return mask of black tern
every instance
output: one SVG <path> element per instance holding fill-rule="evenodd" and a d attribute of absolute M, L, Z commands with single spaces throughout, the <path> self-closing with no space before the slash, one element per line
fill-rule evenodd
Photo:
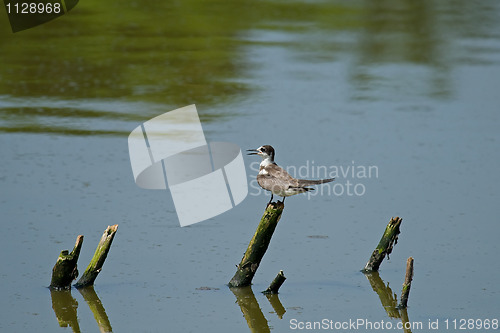
<path fill-rule="evenodd" d="M 306 186 L 324 184 L 332 181 L 336 178 L 315 180 L 295 179 L 287 171 L 280 167 L 274 162 L 275 152 L 273 147 L 269 145 L 265 145 L 255 149 L 249 149 L 250 153 L 247 155 L 258 155 L 262 157 L 262 160 L 257 178 L 258 184 L 264 189 L 271 192 L 271 198 L 269 202 L 270 204 L 274 194 L 283 197 L 283 204 L 286 197 L 301 193 L 303 193 L 315 189 Z"/>

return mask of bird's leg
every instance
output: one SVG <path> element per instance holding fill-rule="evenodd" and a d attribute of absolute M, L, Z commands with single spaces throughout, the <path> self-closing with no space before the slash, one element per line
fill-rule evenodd
<path fill-rule="evenodd" d="M 273 199 L 273 193 L 271 193 L 271 197 L 268 203 L 268 205 L 271 204 L 271 203 Z"/>
<path fill-rule="evenodd" d="M 281 201 L 282 203 L 283 205 L 286 197 L 283 197 L 283 200 Z"/>

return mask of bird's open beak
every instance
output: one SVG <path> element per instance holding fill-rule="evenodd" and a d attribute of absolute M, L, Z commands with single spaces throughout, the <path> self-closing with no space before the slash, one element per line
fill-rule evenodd
<path fill-rule="evenodd" d="M 248 155 L 258 155 L 260 152 L 256 149 L 249 149 L 246 151 L 252 152 L 247 154 Z"/>

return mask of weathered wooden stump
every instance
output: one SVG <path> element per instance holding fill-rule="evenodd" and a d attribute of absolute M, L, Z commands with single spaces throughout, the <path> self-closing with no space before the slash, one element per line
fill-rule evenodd
<path fill-rule="evenodd" d="M 411 284 L 413 277 L 413 267 L 414 259 L 410 256 L 407 260 L 406 272 L 405 277 L 405 282 L 404 280 L 402 291 L 400 303 L 398 307 L 403 309 L 407 307 L 407 304 L 409 296 L 411 285 Z"/>
<path fill-rule="evenodd" d="M 68 250 L 63 250 L 60 254 L 53 268 L 51 282 L 49 288 L 56 290 L 70 289 L 72 281 L 78 277 L 77 261 L 79 256 L 83 241 L 83 235 L 79 235 L 76 240 L 75 245 L 71 253 L 68 253 Z"/>
<path fill-rule="evenodd" d="M 95 280 L 102 269 L 104 263 L 117 230 L 118 226 L 117 224 L 112 226 L 108 226 L 106 230 L 105 230 L 97 247 L 93 257 L 82 276 L 75 285 L 76 288 L 80 288 L 93 285 Z"/>
<path fill-rule="evenodd" d="M 273 280 L 268 288 L 264 291 L 262 292 L 265 294 L 277 294 L 279 289 L 284 282 L 285 282 L 286 278 L 284 275 L 284 273 L 281 269 L 280 271 L 277 275 Z"/>
<path fill-rule="evenodd" d="M 372 254 L 369 260 L 362 271 L 365 272 L 369 272 L 378 271 L 381 264 L 386 255 L 388 256 L 392 251 L 393 247 L 397 242 L 398 236 L 400 232 L 400 226 L 402 222 L 402 218 L 396 217 L 390 220 L 378 245 Z"/>
<path fill-rule="evenodd" d="M 233 277 L 229 283 L 229 287 L 242 287 L 251 285 L 252 280 L 259 265 L 268 247 L 275 229 L 279 221 L 285 205 L 279 201 L 268 204 L 255 233 L 252 238 L 244 255 L 239 265 L 237 265 L 237 270 Z"/>

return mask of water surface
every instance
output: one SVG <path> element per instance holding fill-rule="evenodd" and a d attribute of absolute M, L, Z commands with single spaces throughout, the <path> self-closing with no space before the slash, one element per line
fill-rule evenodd
<path fill-rule="evenodd" d="M 78 330 L 90 332 L 102 330 L 149 332 L 288 332 L 294 322 L 367 320 L 397 324 L 405 317 L 424 326 L 411 331 L 430 331 L 427 323 L 464 318 L 499 319 L 498 254 L 499 115 L 500 45 L 498 2 L 367 1 L 290 3 L 277 1 L 232 3 L 185 1 L 178 3 L 84 1 L 68 14 L 42 26 L 12 35 L 4 14 L 0 14 L 0 152 L 0 201 L 1 217 L 0 249 L 2 253 L 0 330 L 50 332 Z M 377 173 L 366 175 L 341 171 L 329 193 L 324 187 L 313 196 L 290 197 L 269 248 L 254 279 L 252 290 L 232 291 L 226 287 L 258 223 L 269 197 L 255 188 L 255 155 L 245 159 L 250 186 L 248 198 L 233 210 L 191 227 L 180 228 L 169 191 L 143 191 L 134 184 L 128 155 L 127 136 L 139 124 L 158 114 L 193 103 L 197 105 L 208 141 L 231 141 L 245 149 L 271 143 L 277 150 L 276 162 L 315 177 L 322 168 L 344 170 L 376 167 Z M 113 246 L 93 291 L 52 294 L 48 289 L 52 267 L 61 249 L 71 249 L 78 234 L 85 236 L 79 263 L 83 272 L 105 227 L 120 224 Z M 360 274 L 391 216 L 403 217 L 399 242 L 377 277 Z M 394 309 L 394 293 L 401 294 L 406 258 L 415 257 L 415 274 L 406 314 Z M 269 299 L 261 293 L 281 268 L 287 277 L 278 297 Z M 58 304 L 70 312 L 61 319 Z"/>

